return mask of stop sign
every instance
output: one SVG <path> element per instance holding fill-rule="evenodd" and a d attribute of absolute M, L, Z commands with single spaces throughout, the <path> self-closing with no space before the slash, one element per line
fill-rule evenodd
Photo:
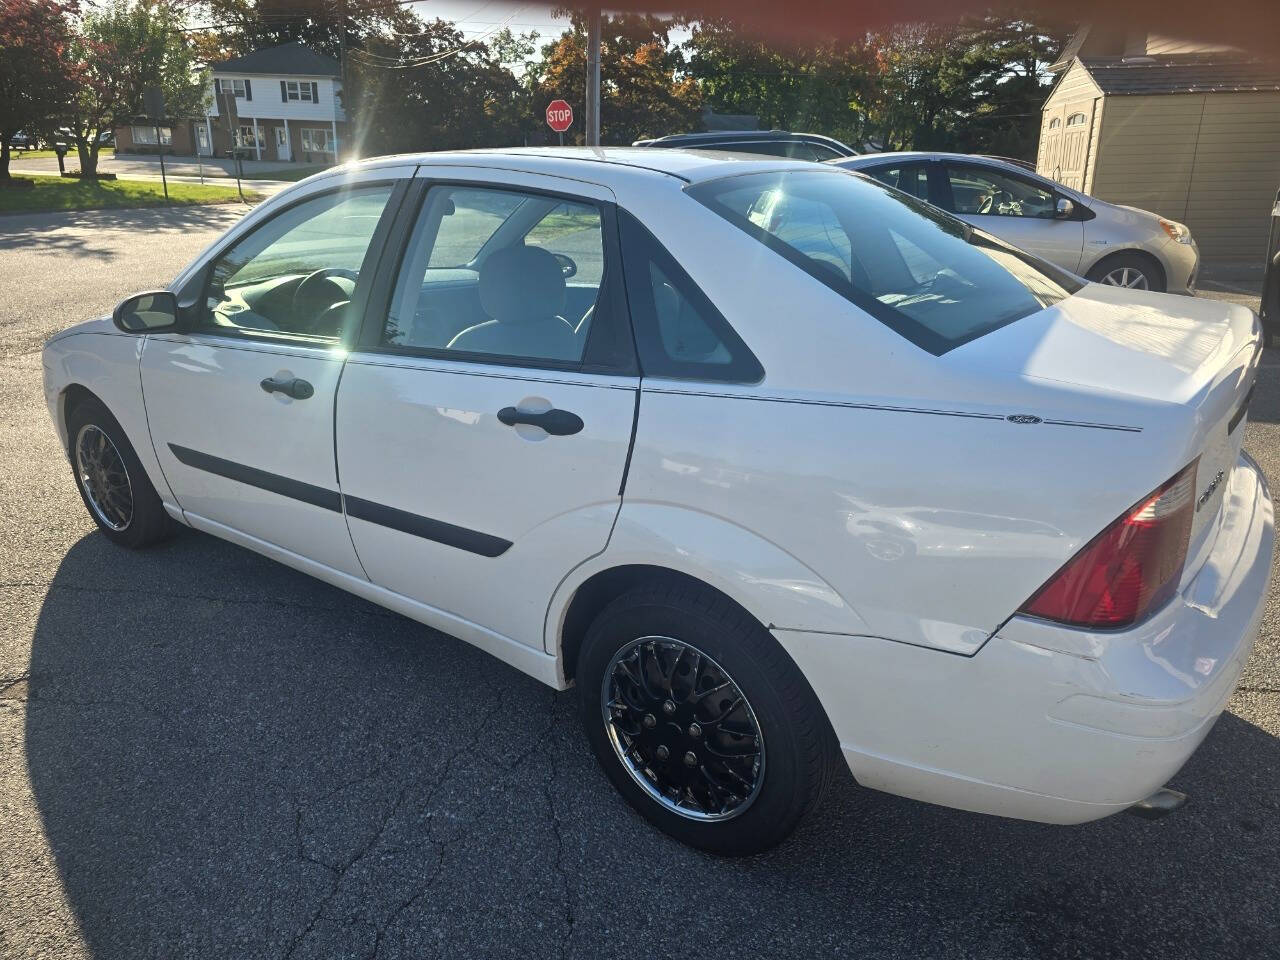
<path fill-rule="evenodd" d="M 573 109 L 564 99 L 556 99 L 549 104 L 546 109 L 545 118 L 548 125 L 555 132 L 562 133 L 569 129 L 573 121 Z"/>

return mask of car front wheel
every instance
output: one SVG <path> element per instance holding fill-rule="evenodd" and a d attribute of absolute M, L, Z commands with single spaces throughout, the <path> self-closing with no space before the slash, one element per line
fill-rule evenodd
<path fill-rule="evenodd" d="M 1136 289 L 1163 292 L 1166 288 L 1164 276 L 1154 263 L 1142 256 L 1130 254 L 1120 254 L 1107 258 L 1096 265 L 1088 272 L 1087 279 L 1098 283 Z"/>
<path fill-rule="evenodd" d="M 78 403 L 68 416 L 69 451 L 75 482 L 88 511 L 102 533 L 118 544 L 133 548 L 141 547 L 165 538 L 172 531 L 172 523 L 123 430 L 105 406 L 95 399 L 89 398 Z"/>
<path fill-rule="evenodd" d="M 584 722 L 594 753 L 617 790 L 648 820 L 679 840 L 719 854 L 742 855 L 763 851 L 785 838 L 820 799 L 833 773 L 835 752 L 834 737 L 815 696 L 794 663 L 759 623 L 724 597 L 696 586 L 675 583 L 636 590 L 613 601 L 593 622 L 583 643 L 577 675 Z"/>

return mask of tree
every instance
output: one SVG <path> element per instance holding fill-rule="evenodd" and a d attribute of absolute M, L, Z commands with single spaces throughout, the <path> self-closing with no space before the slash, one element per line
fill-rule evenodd
<path fill-rule="evenodd" d="M 905 25 L 871 37 L 876 50 L 877 80 L 869 111 L 886 149 L 944 149 L 1033 157 L 1040 124 L 1040 110 L 1051 81 L 1046 69 L 1068 33 L 1060 26 L 995 13 L 953 24 Z"/>
<path fill-rule="evenodd" d="M 168 116 L 187 117 L 203 114 L 208 85 L 207 76 L 197 68 L 193 48 L 182 31 L 183 21 L 179 12 L 163 0 L 115 0 L 85 16 L 71 43 L 71 61 L 79 65 L 77 88 L 64 113 L 79 155 L 81 176 L 96 177 L 101 133 L 143 113 L 143 91 L 150 86 L 161 87 Z"/>
<path fill-rule="evenodd" d="M 637 139 L 699 129 L 702 98 L 696 79 L 686 73 L 682 51 L 671 48 L 669 32 L 674 22 L 650 15 L 622 14 L 602 17 L 601 42 L 601 142 L 605 144 L 628 144 Z M 585 103 L 586 23 L 579 13 L 572 14 L 572 28 L 556 40 L 543 47 L 543 60 L 528 73 L 535 101 L 543 105 L 558 96 L 581 110 Z M 574 142 L 583 142 L 581 127 L 569 133 Z"/>
<path fill-rule="evenodd" d="M 533 40 L 502 31 L 489 44 L 481 40 L 468 41 L 454 24 L 439 20 L 424 22 L 414 17 L 413 29 L 367 39 L 364 49 L 351 53 L 350 74 L 356 151 L 365 154 L 522 144 L 533 124 L 528 89 L 504 61 L 523 59 L 533 53 Z"/>
<path fill-rule="evenodd" d="M 953 23 L 905 24 L 852 41 L 832 41 L 806 47 L 783 47 L 752 36 L 733 20 L 698 21 L 686 46 L 690 74 L 698 80 L 706 103 L 718 112 L 754 114 L 761 125 L 829 134 L 856 146 L 869 139 L 888 149 L 947 149 L 1033 156 L 1039 127 L 1039 110 L 1050 84 L 1046 68 L 1066 37 L 1062 27 L 1026 18 L 993 13 Z"/>
<path fill-rule="evenodd" d="M 67 15 L 74 12 L 74 6 L 51 0 L 0 0 L 0 74 L 0 181 L 8 181 L 11 139 L 20 130 L 30 133 L 47 131 L 53 116 L 63 108 L 71 95 L 75 73 L 68 69 L 68 50 L 71 38 Z"/>
<path fill-rule="evenodd" d="M 371 38 L 412 32 L 420 21 L 409 6 L 397 0 L 203 0 L 200 6 L 202 20 L 215 25 L 211 29 L 194 33 L 193 39 L 204 61 L 209 62 L 245 55 L 262 48 L 295 41 L 337 59 L 344 51 L 364 49 Z"/>
<path fill-rule="evenodd" d="M 790 129 L 826 134 L 856 145 L 866 139 L 868 122 L 865 106 L 873 77 L 872 55 L 865 44 L 832 42 L 803 48 L 782 48 L 759 39 L 732 21 L 720 19 L 699 21 L 684 48 L 689 52 L 689 74 L 699 82 L 705 103 L 716 112 L 755 115 L 761 127 Z"/>

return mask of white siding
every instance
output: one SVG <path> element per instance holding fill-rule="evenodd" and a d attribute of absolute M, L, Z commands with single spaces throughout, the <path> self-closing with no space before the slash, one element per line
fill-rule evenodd
<path fill-rule="evenodd" d="M 342 88 L 338 79 L 327 77 L 291 77 L 250 74 L 214 74 L 214 83 L 220 79 L 249 79 L 253 99 L 237 98 L 237 115 L 245 121 L 255 117 L 261 119 L 286 119 L 290 121 L 345 121 L 345 114 L 335 94 Z M 318 101 L 314 102 L 295 100 L 282 101 L 280 87 L 280 82 L 314 82 L 317 86 Z M 209 109 L 209 116 L 219 117 L 217 101 L 215 97 Z M 215 87 L 209 91 L 212 97 Z"/>

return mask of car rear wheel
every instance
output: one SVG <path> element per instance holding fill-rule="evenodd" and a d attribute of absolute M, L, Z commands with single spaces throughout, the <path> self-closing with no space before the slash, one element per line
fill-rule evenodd
<path fill-rule="evenodd" d="M 785 838 L 807 812 L 817 805 L 834 772 L 835 740 L 817 699 L 793 662 L 757 620 L 711 590 L 675 583 L 635 590 L 615 600 L 594 620 L 584 640 L 577 673 L 583 720 L 594 753 L 617 790 L 649 821 L 683 842 L 723 855 L 745 855 L 765 850 Z"/>
<path fill-rule="evenodd" d="M 1164 276 L 1152 261 L 1139 255 L 1131 254 L 1120 254 L 1106 259 L 1093 267 L 1087 274 L 1087 279 L 1099 283 L 1135 289 L 1163 292 L 1166 287 Z"/>
<path fill-rule="evenodd" d="M 135 548 L 159 541 L 171 533 L 172 523 L 123 430 L 104 405 L 91 397 L 77 404 L 68 417 L 69 453 L 76 485 L 91 517 L 103 534 L 118 544 Z"/>

